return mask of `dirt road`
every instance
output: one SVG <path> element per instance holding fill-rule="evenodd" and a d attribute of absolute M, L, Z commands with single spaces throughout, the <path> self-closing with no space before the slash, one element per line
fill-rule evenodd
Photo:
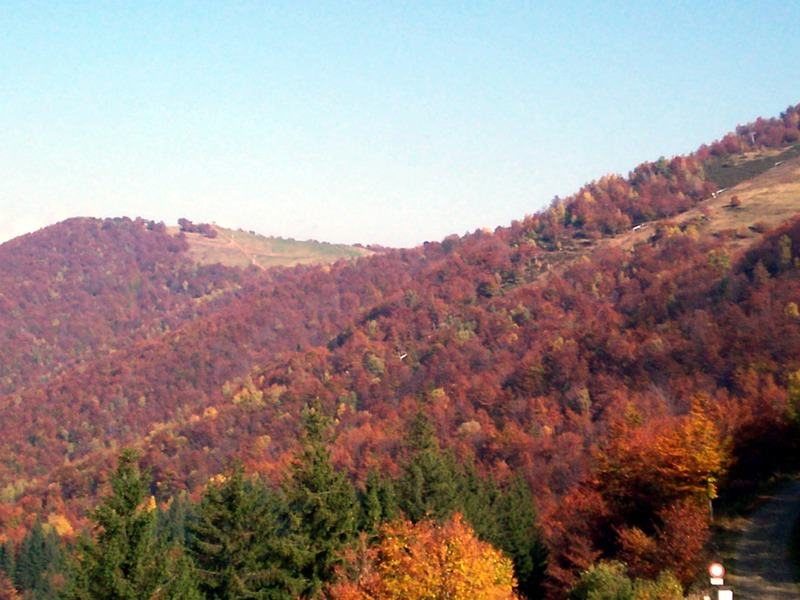
<path fill-rule="evenodd" d="M 753 514 L 737 546 L 735 560 L 729 571 L 726 581 L 733 588 L 735 600 L 800 600 L 800 587 L 793 581 L 793 571 L 788 552 L 788 544 L 794 524 L 800 515 L 800 481 L 795 481 L 782 489 Z"/>

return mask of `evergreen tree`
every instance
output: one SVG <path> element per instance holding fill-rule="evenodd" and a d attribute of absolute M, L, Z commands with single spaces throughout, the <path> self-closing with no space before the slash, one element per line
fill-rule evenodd
<path fill-rule="evenodd" d="M 4 573 L 11 580 L 15 571 L 15 549 L 10 540 L 0 544 L 0 571 Z"/>
<path fill-rule="evenodd" d="M 139 470 L 137 453 L 132 450 L 124 450 L 118 460 L 118 466 L 111 479 L 112 493 L 94 510 L 92 517 L 98 531 L 94 540 L 84 538 L 81 542 L 69 587 L 67 597 L 76 599 L 135 600 L 157 596 L 168 598 L 193 598 L 197 595 L 189 589 L 176 589 L 179 582 L 185 581 L 185 563 L 179 560 L 180 552 L 174 548 L 167 548 L 156 539 L 154 532 L 156 514 L 154 498 L 147 496 L 148 480 Z"/>
<path fill-rule="evenodd" d="M 201 590 L 207 598 L 232 599 L 282 597 L 281 588 L 288 594 L 295 587 L 282 571 L 278 559 L 274 554 L 274 537 L 278 527 L 275 516 L 275 507 L 268 504 L 267 491 L 256 489 L 246 481 L 241 466 L 237 466 L 226 476 L 220 476 L 210 482 L 201 500 L 196 519 L 190 523 L 190 549 L 196 565 Z"/>
<path fill-rule="evenodd" d="M 167 548 L 166 561 L 168 575 L 164 583 L 154 595 L 154 598 L 163 598 L 167 600 L 206 600 L 198 586 L 195 567 L 191 559 L 184 551 L 183 547 L 174 543 Z"/>
<path fill-rule="evenodd" d="M 38 518 L 32 528 L 25 536 L 17 550 L 13 573 L 13 581 L 15 588 L 21 592 L 25 592 L 25 596 L 33 599 L 54 597 L 56 592 L 53 582 L 55 576 L 63 572 L 63 553 L 60 540 L 53 530 L 46 531 Z"/>
<path fill-rule="evenodd" d="M 425 518 L 431 518 L 441 521 L 453 515 L 458 508 L 458 476 L 455 461 L 452 456 L 441 451 L 433 426 L 420 410 L 412 421 L 406 446 L 406 454 L 401 478 L 398 484 L 399 505 L 409 519 L 415 522 Z"/>
<path fill-rule="evenodd" d="M 169 543 L 174 543 L 180 546 L 187 546 L 187 529 L 189 521 L 191 520 L 194 507 L 186 492 L 182 491 L 178 494 L 170 499 L 168 508 L 165 510 L 159 510 L 156 529 L 158 537 Z"/>
<path fill-rule="evenodd" d="M 290 477 L 284 489 L 287 502 L 288 534 L 285 547 L 293 568 L 302 580 L 301 595 L 313 598 L 319 595 L 325 584 L 331 581 L 342 550 L 352 540 L 355 533 L 356 503 L 354 490 L 343 474 L 335 471 L 331 463 L 329 447 L 332 435 L 332 420 L 324 414 L 318 401 L 304 411 L 304 434 L 301 450 L 292 464 Z"/>
<path fill-rule="evenodd" d="M 399 486 L 400 492 L 399 504 L 411 521 L 431 517 L 442 522 L 456 511 L 460 511 L 480 538 L 503 550 L 513 561 L 519 593 L 528 598 L 541 598 L 548 556 L 547 548 L 538 524 L 537 516 L 529 486 L 523 477 L 516 477 L 501 494 L 493 481 L 481 478 L 472 464 L 459 469 L 451 455 L 441 451 L 432 425 L 422 412 L 418 412 L 410 428 L 407 444 L 407 453 Z"/>
<path fill-rule="evenodd" d="M 18 590 L 32 590 L 42 578 L 45 567 L 45 546 L 44 533 L 39 519 L 37 519 L 32 529 L 24 537 L 17 551 L 17 558 L 14 571 L 13 583 Z"/>
<path fill-rule="evenodd" d="M 538 523 L 537 515 L 528 483 L 522 476 L 517 476 L 498 500 L 496 513 L 499 523 L 499 535 L 490 541 L 513 560 L 518 592 L 526 598 L 542 598 L 545 574 L 548 558 L 548 550 Z"/>
<path fill-rule="evenodd" d="M 382 476 L 375 470 L 370 470 L 367 474 L 364 491 L 359 495 L 359 511 L 358 529 L 372 536 L 376 535 L 380 524 L 397 519 L 400 515 L 393 483 L 390 479 Z"/>
<path fill-rule="evenodd" d="M 457 478 L 458 490 L 457 503 L 458 509 L 469 523 L 481 540 L 490 541 L 495 547 L 499 547 L 496 541 L 502 535 L 500 517 L 498 513 L 499 492 L 494 482 L 490 479 L 485 479 L 479 476 L 473 463 L 465 466 Z"/>
<path fill-rule="evenodd" d="M 364 491 L 358 495 L 359 503 L 358 524 L 357 528 L 359 532 L 364 532 L 373 538 L 377 533 L 378 529 L 383 522 L 383 511 L 379 496 L 378 479 L 377 475 L 374 471 L 370 471 L 367 476 Z"/>

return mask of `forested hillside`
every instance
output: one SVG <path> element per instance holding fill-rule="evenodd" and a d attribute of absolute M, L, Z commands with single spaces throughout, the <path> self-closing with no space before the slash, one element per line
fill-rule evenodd
<path fill-rule="evenodd" d="M 197 300 L 228 289 L 243 279 L 243 272 L 217 267 L 198 267 L 183 255 L 188 246 L 185 240 L 168 235 L 163 225 L 141 220 L 120 219 L 110 220 L 73 219 L 0 245 L 0 272 L 2 311 L 2 350 L 0 390 L 4 395 L 20 390 L 41 379 L 48 379 L 73 367 L 75 362 L 91 360 L 134 341 L 158 336 L 181 319 L 180 313 L 192 310 Z"/>
<path fill-rule="evenodd" d="M 241 511 L 274 535 L 228 556 L 267 597 L 414 597 L 392 579 L 398 569 L 413 573 L 414 561 L 390 558 L 397 539 L 423 557 L 452 536 L 463 543 L 463 558 L 499 551 L 492 584 L 525 597 L 582 598 L 598 573 L 621 578 L 656 597 L 690 584 L 703 564 L 711 501 L 749 480 L 792 465 L 800 406 L 800 219 L 800 105 L 773 119 L 759 119 L 690 155 L 641 164 L 627 176 L 607 175 L 509 226 L 326 265 L 244 269 L 194 263 L 183 238 L 159 224 L 129 219 L 68 221 L 0 246 L 0 312 L 2 319 L 0 461 L 0 574 L 31 597 L 45 597 L 65 581 L 62 567 L 48 566 L 50 588 L 36 591 L 17 566 L 29 558 L 32 535 L 85 561 L 87 577 L 101 580 L 108 508 L 131 484 L 135 501 L 120 512 L 147 521 L 148 543 L 170 543 L 172 561 L 151 572 L 153 580 L 184 582 L 174 597 L 247 597 L 227 590 L 210 548 L 222 522 Z M 73 580 L 75 598 L 88 589 L 102 590 L 88 580 Z M 94 531 L 92 541 L 75 547 L 75 534 Z"/>

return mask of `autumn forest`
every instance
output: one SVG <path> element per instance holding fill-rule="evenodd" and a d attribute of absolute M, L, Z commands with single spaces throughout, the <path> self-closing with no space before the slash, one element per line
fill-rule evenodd
<path fill-rule="evenodd" d="M 192 244 L 218 236 L 214 226 L 181 219 L 180 231 L 142 218 L 71 219 L 0 245 L 0 598 L 590 598 L 595 582 L 614 578 L 627 586 L 624 598 L 683 598 L 708 560 L 714 515 L 762 482 L 795 469 L 800 409 L 800 104 L 773 118 L 760 118 L 689 154 L 640 164 L 626 175 L 606 175 L 506 227 L 452 236 L 411 249 L 371 248 L 369 255 L 321 264 L 237 267 L 192 258 Z"/>

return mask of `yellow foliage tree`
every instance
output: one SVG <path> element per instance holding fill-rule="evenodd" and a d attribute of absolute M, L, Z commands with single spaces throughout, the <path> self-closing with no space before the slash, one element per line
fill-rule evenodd
<path fill-rule="evenodd" d="M 508 600 L 515 599 L 512 561 L 487 543 L 479 541 L 470 527 L 458 513 L 452 520 L 441 525 L 425 519 L 414 524 L 405 520 L 383 526 L 378 544 L 370 550 L 370 558 L 366 567 L 362 565 L 359 582 L 343 582 L 331 589 L 331 597 L 343 600 L 386 600 L 395 599 L 416 600 Z"/>
<path fill-rule="evenodd" d="M 660 426 L 647 428 L 629 414 L 624 421 L 613 424 L 607 444 L 598 455 L 598 484 L 605 497 L 630 509 L 648 502 L 653 503 L 655 509 L 672 502 L 689 500 L 702 502 L 716 497 L 716 482 L 726 474 L 731 461 L 728 441 L 723 440 L 707 409 L 711 400 L 706 396 L 700 395 L 693 400 L 691 411 L 672 423 L 663 422 Z"/>
<path fill-rule="evenodd" d="M 716 498 L 716 481 L 726 473 L 730 460 L 727 444 L 721 441 L 717 428 L 705 409 L 709 399 L 701 395 L 695 398 L 691 411 L 682 420 L 678 427 L 657 441 L 659 461 L 657 468 L 661 485 L 667 495 L 675 498 L 711 499 Z"/>
<path fill-rule="evenodd" d="M 788 412 L 790 417 L 796 422 L 800 422 L 800 370 L 798 370 L 788 374 Z"/>
<path fill-rule="evenodd" d="M 55 531 L 59 537 L 70 537 L 74 534 L 73 529 L 68 519 L 64 515 L 56 513 L 52 513 L 47 517 L 47 522 Z"/>

